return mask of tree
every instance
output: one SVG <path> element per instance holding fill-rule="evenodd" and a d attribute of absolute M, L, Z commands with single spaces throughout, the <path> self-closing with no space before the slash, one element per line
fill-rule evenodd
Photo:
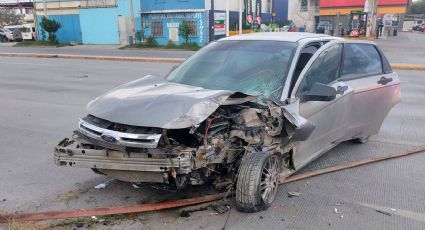
<path fill-rule="evenodd" d="M 425 14 L 425 0 L 418 0 L 420 1 L 413 2 L 413 4 L 409 7 L 408 12 L 411 14 Z"/>
<path fill-rule="evenodd" d="M 0 7 L 0 27 L 2 27 L 8 25 L 16 25 L 21 23 L 21 16 L 16 14 L 16 13 L 9 9 Z"/>
<path fill-rule="evenodd" d="M 191 34 L 194 34 L 194 29 L 188 22 L 184 21 L 180 24 L 179 29 L 179 36 L 185 39 L 185 44 L 188 44 L 189 39 Z"/>
<path fill-rule="evenodd" d="M 40 24 L 41 28 L 47 32 L 48 34 L 48 40 L 52 42 L 56 42 L 56 37 L 55 33 L 61 28 L 61 24 L 55 20 L 53 19 L 47 19 L 44 15 Z"/>

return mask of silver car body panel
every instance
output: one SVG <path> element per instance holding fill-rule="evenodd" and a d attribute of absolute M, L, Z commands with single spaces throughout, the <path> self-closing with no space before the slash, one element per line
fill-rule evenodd
<path fill-rule="evenodd" d="M 377 134 L 385 118 L 393 106 L 397 104 L 401 100 L 400 89 L 400 81 L 396 73 L 381 74 L 367 77 L 343 81 L 354 89 L 354 95 L 352 103 L 351 102 L 352 109 L 349 120 L 347 123 L 347 130 L 343 139 L 348 140 L 354 137 L 365 137 Z M 393 80 L 385 85 L 377 83 L 383 77 L 389 78 Z"/>
<path fill-rule="evenodd" d="M 209 116 L 235 92 L 224 90 L 215 90 L 169 82 L 164 79 L 150 75 L 120 86 L 97 98 L 88 104 L 87 109 L 89 114 L 112 122 L 121 124 L 145 127 L 153 127 L 171 129 L 176 129 L 192 127 L 202 122 Z"/>

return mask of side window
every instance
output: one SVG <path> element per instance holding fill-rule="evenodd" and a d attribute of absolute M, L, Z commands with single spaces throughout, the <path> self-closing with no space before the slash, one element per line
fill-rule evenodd
<path fill-rule="evenodd" d="M 312 87 L 315 83 L 328 84 L 338 79 L 339 75 L 340 64 L 342 57 L 342 45 L 338 44 L 331 47 L 323 51 L 313 63 L 305 75 L 299 86 L 297 94 L 301 94 L 305 92 L 309 92 Z"/>
<path fill-rule="evenodd" d="M 356 44 L 345 44 L 345 55 L 343 63 L 342 75 L 342 79 L 347 79 L 354 78 L 379 74 L 383 72 L 381 56 L 373 44 Z"/>

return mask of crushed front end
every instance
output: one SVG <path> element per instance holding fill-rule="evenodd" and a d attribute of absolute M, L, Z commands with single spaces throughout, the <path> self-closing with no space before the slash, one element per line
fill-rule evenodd
<path fill-rule="evenodd" d="M 78 128 L 72 137 L 62 140 L 55 148 L 55 164 L 63 166 L 90 168 L 96 172 L 124 181 L 142 183 L 158 183 L 171 185 L 179 189 L 188 184 L 193 185 L 199 185 L 211 182 L 218 188 L 225 188 L 233 182 L 237 173 L 239 163 L 244 154 L 251 151 L 262 151 L 281 154 L 281 144 L 287 134 L 284 129 L 285 120 L 280 107 L 272 103 L 262 105 L 251 101 L 253 98 L 247 97 L 243 98 L 230 98 L 205 120 L 199 124 L 186 128 L 169 129 L 133 126 L 115 123 L 90 115 L 80 120 Z M 284 164 L 290 164 L 286 158 Z"/>

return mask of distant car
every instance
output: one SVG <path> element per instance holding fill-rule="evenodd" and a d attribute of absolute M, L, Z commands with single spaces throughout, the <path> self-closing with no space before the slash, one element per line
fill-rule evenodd
<path fill-rule="evenodd" d="M 29 23 L 30 24 L 17 25 L 5 26 L 5 28 L 10 29 L 8 30 L 14 31 L 16 35 L 14 40 L 35 40 L 35 28 L 33 24 Z"/>
<path fill-rule="evenodd" d="M 2 42 L 13 41 L 14 39 L 13 32 L 11 30 L 4 28 L 0 28 L 0 42 Z"/>
<path fill-rule="evenodd" d="M 419 31 L 423 32 L 424 31 L 425 23 L 421 23 L 423 24 L 418 24 L 412 27 L 412 30 L 415 31 Z"/>
<path fill-rule="evenodd" d="M 329 21 L 320 21 L 316 29 L 316 33 L 323 33 L 321 34 L 325 33 L 326 29 L 326 28 L 331 26 L 331 22 Z"/>
<path fill-rule="evenodd" d="M 62 140 L 54 149 L 55 165 L 90 168 L 95 172 L 124 181 L 149 184 L 155 183 L 165 187 L 178 190 L 190 185 L 212 184 L 217 188 L 235 190 L 237 209 L 244 212 L 254 212 L 264 210 L 271 206 L 276 194 L 279 178 L 286 178 L 341 142 L 350 140 L 359 143 L 365 143 L 370 136 L 378 133 L 384 119 L 393 106 L 400 101 L 400 82 L 397 74 L 393 72 L 385 56 L 375 43 L 368 41 L 355 41 L 318 34 L 303 33 L 273 32 L 227 37 L 206 46 L 170 72 L 165 79 L 149 75 L 118 87 L 97 98 L 87 105 L 87 115 L 81 119 L 73 136 Z"/>

